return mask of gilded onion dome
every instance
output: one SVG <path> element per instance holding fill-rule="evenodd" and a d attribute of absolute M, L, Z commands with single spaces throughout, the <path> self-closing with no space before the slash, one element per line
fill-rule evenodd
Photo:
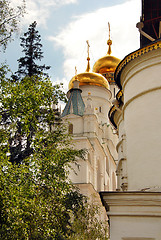
<path fill-rule="evenodd" d="M 73 83 L 77 78 L 80 83 L 79 82 L 79 86 L 88 85 L 98 86 L 103 87 L 109 90 L 110 88 L 109 89 L 109 84 L 105 77 L 104 78 L 101 74 L 97 73 L 91 72 L 90 67 L 89 48 L 89 44 L 87 40 L 88 48 L 88 52 L 87 63 L 87 67 L 86 71 L 75 76 L 70 80 L 69 85 L 69 89 L 72 89 L 73 87 Z"/>
<path fill-rule="evenodd" d="M 108 46 L 108 50 L 107 55 L 101 58 L 96 61 L 93 67 L 93 72 L 102 74 L 108 81 L 109 83 L 113 83 L 114 81 L 114 73 L 117 67 L 121 60 L 113 56 L 111 56 L 111 50 L 112 40 L 110 38 L 110 24 L 109 26 L 109 38 L 107 42 Z"/>

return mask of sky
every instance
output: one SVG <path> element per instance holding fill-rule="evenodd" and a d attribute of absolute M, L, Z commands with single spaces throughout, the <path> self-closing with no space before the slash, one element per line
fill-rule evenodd
<path fill-rule="evenodd" d="M 9 44 L 5 53 L 1 53 L 1 62 L 6 61 L 13 72 L 17 71 L 17 60 L 23 56 L 19 38 L 27 31 L 29 24 L 35 21 L 37 22 L 37 29 L 40 33 L 43 46 L 44 57 L 40 63 L 51 66 L 51 68 L 48 72 L 53 83 L 58 83 L 63 82 L 65 91 L 67 91 L 69 81 L 75 74 L 75 65 L 77 68 L 77 72 L 80 73 L 86 71 L 87 61 L 87 47 L 86 40 L 88 40 L 90 45 L 90 59 L 91 68 L 98 59 L 106 55 L 108 49 L 107 42 L 109 34 L 108 26 L 108 22 L 110 23 L 112 44 L 112 55 L 121 59 L 131 52 L 136 51 L 139 47 L 139 33 L 135 23 L 139 22 L 141 14 L 141 0 L 26 0 L 26 13 L 21 21 L 19 33 L 16 37 L 14 41 Z M 11 0 L 14 7 L 21 4 L 23 0 Z"/>

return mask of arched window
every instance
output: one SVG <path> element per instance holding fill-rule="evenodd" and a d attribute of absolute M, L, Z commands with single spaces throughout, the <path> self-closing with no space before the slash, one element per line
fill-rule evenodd
<path fill-rule="evenodd" d="M 101 179 L 102 181 L 101 176 L 101 169 L 100 162 L 98 159 L 97 165 L 98 169 L 97 167 L 97 191 L 101 191 Z"/>
<path fill-rule="evenodd" d="M 117 190 L 116 189 L 116 177 L 114 171 L 112 174 L 112 181 L 113 191 Z"/>
<path fill-rule="evenodd" d="M 108 174 L 109 176 L 109 162 L 107 156 L 106 158 L 106 171 Z"/>
<path fill-rule="evenodd" d="M 88 154 L 88 160 L 91 164 L 91 157 L 89 151 Z"/>
<path fill-rule="evenodd" d="M 115 86 L 113 90 L 114 90 L 114 99 L 116 97 L 116 93 Z"/>
<path fill-rule="evenodd" d="M 102 112 L 102 109 L 100 105 L 99 110 L 99 112 Z"/>
<path fill-rule="evenodd" d="M 69 134 L 73 134 L 73 124 L 69 124 L 68 130 Z"/>

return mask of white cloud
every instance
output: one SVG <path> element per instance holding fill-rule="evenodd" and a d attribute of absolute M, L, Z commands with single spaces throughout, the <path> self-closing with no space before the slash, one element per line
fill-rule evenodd
<path fill-rule="evenodd" d="M 112 55 L 122 59 L 126 55 L 131 52 L 139 48 L 139 33 L 136 27 L 136 23 L 139 21 L 141 13 L 141 7 L 140 0 L 128 0 L 124 3 L 116 6 L 99 9 L 94 12 L 75 17 L 57 36 L 51 36 L 47 39 L 53 41 L 54 47 L 60 47 L 63 51 L 65 59 L 64 64 L 64 74 L 68 81 L 71 79 L 74 74 L 74 69 L 76 65 L 78 69 L 78 73 L 85 71 L 86 67 L 86 59 L 87 55 L 86 48 L 86 40 L 89 40 L 91 46 L 90 48 L 91 66 L 98 59 L 106 55 L 108 48 L 106 43 L 108 39 L 108 22 L 110 22 L 111 28 L 111 38 L 113 42 L 112 49 Z"/>
<path fill-rule="evenodd" d="M 38 25 L 43 25 L 45 28 L 48 19 L 49 19 L 53 10 L 58 8 L 64 5 L 77 3 L 77 0 L 25 0 L 26 9 L 26 13 L 23 18 L 21 23 L 24 24 L 29 24 L 34 21 L 36 21 L 40 24 Z M 11 0 L 11 2 L 14 7 L 22 4 L 23 0 Z"/>

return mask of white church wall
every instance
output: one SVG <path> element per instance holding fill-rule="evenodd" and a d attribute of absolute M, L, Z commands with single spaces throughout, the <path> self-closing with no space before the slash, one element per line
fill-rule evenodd
<path fill-rule="evenodd" d="M 121 84 L 123 89 L 124 99 L 123 97 L 124 104 L 120 112 L 118 110 L 114 116 L 114 120 L 118 127 L 119 141 L 117 146 L 118 154 L 117 174 L 118 178 L 118 191 L 114 192 L 102 192 L 101 196 L 106 207 L 110 222 L 110 240 L 161 240 L 161 212 L 160 208 L 161 204 L 161 173 L 160 175 L 161 163 L 160 159 L 161 153 L 161 127 L 160 129 L 161 118 L 161 49 L 159 49 L 161 45 L 161 40 L 144 49 L 139 52 L 133 53 L 125 58 L 121 64 L 123 68 L 121 71 Z M 142 54 L 140 57 L 138 53 Z"/>
<path fill-rule="evenodd" d="M 109 218 L 110 222 L 110 240 L 161 240 L 161 214 L 160 210 L 161 198 L 161 193 L 138 192 L 132 191 L 134 192 L 116 192 L 102 193 L 105 205 L 109 207 L 107 214 Z"/>
<path fill-rule="evenodd" d="M 161 119 L 161 103 L 160 99 L 161 93 L 161 48 L 133 60 L 133 62 L 129 63 L 124 69 L 121 76 L 123 80 L 122 80 L 124 95 L 124 106 L 123 110 L 124 122 L 124 126 L 126 131 L 127 145 L 127 152 L 128 186 L 128 190 L 139 190 L 148 188 L 161 187 L 161 177 L 159 169 L 161 168 L 161 163 L 160 159 L 161 153 L 160 141 L 161 131 L 160 125 Z"/>
<path fill-rule="evenodd" d="M 114 217 L 113 224 L 112 224 L 110 233 L 112 237 L 111 236 L 110 240 L 154 240 L 160 240 L 161 233 L 159 225 L 161 224 L 161 223 L 160 219 L 154 217 L 152 222 L 151 219 L 150 219 L 146 217 L 139 217 L 141 216 L 131 218 L 129 215 L 129 217 L 127 216 L 123 217 L 117 216 L 119 217 Z M 129 214 L 132 209 L 133 208 L 129 208 Z M 118 226 L 116 231 L 115 225 L 116 226 Z M 126 225 L 126 229 L 125 227 Z M 136 230 L 137 228 L 137 232 Z M 159 235 L 158 233 L 159 231 Z"/>
<path fill-rule="evenodd" d="M 159 100 L 161 95 L 161 90 L 159 91 L 151 92 L 137 99 L 130 104 L 126 109 L 125 116 L 125 120 L 127 139 L 127 156 L 128 160 L 127 165 L 129 178 L 128 189 L 131 190 L 140 190 L 146 188 L 153 188 L 154 186 L 161 187 L 161 173 L 160 175 L 161 163 L 160 159 L 161 153 L 160 141 L 161 131 L 160 125 L 161 119 L 161 112 L 157 110 L 161 108 L 161 101 Z M 139 117 L 140 121 L 137 121 Z M 151 101 L 152 98 L 154 102 Z"/>
<path fill-rule="evenodd" d="M 92 86 L 80 86 L 80 88 L 82 91 L 82 95 L 84 102 L 87 108 L 88 102 L 88 100 L 89 94 L 92 102 L 93 103 L 91 103 L 94 110 L 98 117 L 98 122 L 103 124 L 108 122 L 108 116 L 107 116 L 109 109 L 111 105 L 110 100 L 111 96 L 111 92 L 108 90 L 102 87 Z"/>
<path fill-rule="evenodd" d="M 69 176 L 73 183 L 89 183 L 89 182 L 94 185 L 94 163 L 93 148 L 87 137 L 83 137 L 73 137 L 73 140 L 74 148 L 79 149 L 85 149 L 89 152 L 86 153 L 85 160 L 79 159 L 77 164 L 73 164 L 71 165 L 72 167 L 75 171 L 70 171 L 70 175 Z"/>
<path fill-rule="evenodd" d="M 73 144 L 76 149 L 87 149 L 87 152 L 85 161 L 78 159 L 79 170 L 75 164 L 72 164 L 72 166 L 75 171 L 70 170 L 70 178 L 73 183 L 80 188 L 81 193 L 92 199 L 96 202 L 100 203 L 99 191 L 116 191 L 116 163 L 117 157 L 116 146 L 118 137 L 109 124 L 108 116 L 108 112 L 111 106 L 110 97 L 111 99 L 111 92 L 103 87 L 93 86 L 81 86 L 83 100 L 85 104 L 85 111 L 83 116 L 80 116 L 72 114 L 67 115 L 63 119 L 67 119 L 69 123 L 73 125 Z M 105 215 L 105 211 L 102 206 L 103 212 L 101 216 L 106 219 Z"/>
<path fill-rule="evenodd" d="M 69 124 L 67 125 L 72 124 L 73 126 L 73 134 L 82 134 L 82 133 L 84 130 L 84 125 L 82 117 L 74 115 L 75 114 L 70 114 L 66 116 L 64 120 L 65 120 L 66 124 Z"/>
<path fill-rule="evenodd" d="M 119 115 L 118 122 L 118 128 L 119 134 L 118 132 L 119 138 L 119 139 L 118 143 L 116 147 L 118 154 L 118 159 L 116 171 L 117 177 L 117 190 L 121 191 L 125 191 L 127 190 L 128 182 L 127 164 L 126 143 L 126 135 L 124 127 L 124 121 L 122 115 Z"/>

